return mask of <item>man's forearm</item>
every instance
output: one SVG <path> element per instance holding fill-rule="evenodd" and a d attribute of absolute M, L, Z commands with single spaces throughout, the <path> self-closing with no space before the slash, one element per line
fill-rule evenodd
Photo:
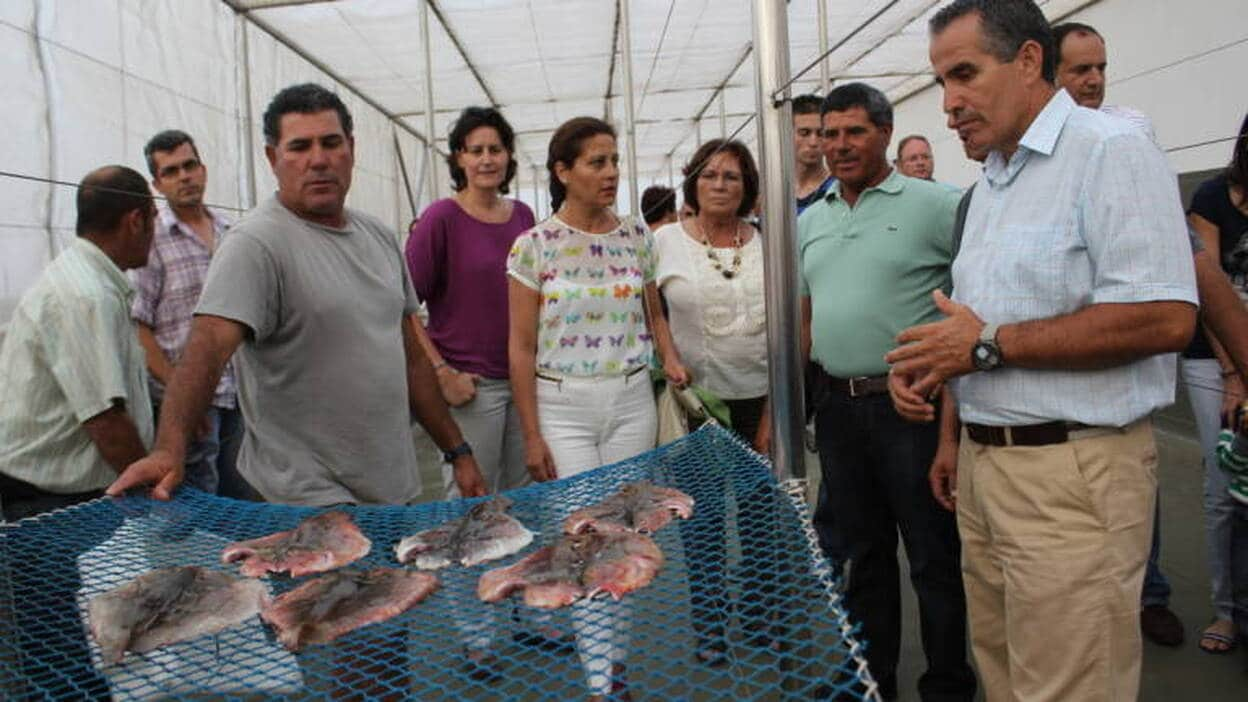
<path fill-rule="evenodd" d="M 145 456 L 147 452 L 134 421 L 121 405 L 116 406 L 86 421 L 83 425 L 89 436 L 104 459 L 113 470 L 120 474 L 129 464 Z"/>
<path fill-rule="evenodd" d="M 144 324 L 138 323 L 138 332 L 140 343 L 144 350 L 147 368 L 153 377 L 163 385 L 168 385 L 173 371 L 173 366 L 157 342 L 152 329 Z"/>
<path fill-rule="evenodd" d="M 407 357 L 407 368 L 410 409 L 413 417 L 421 424 L 439 448 L 446 451 L 464 442 L 459 428 L 451 416 L 447 405 L 440 391 L 436 373 L 420 345 L 417 334 L 418 321 L 410 316 L 404 319 L 403 331 Z"/>
<path fill-rule="evenodd" d="M 1162 301 L 1145 303 L 1095 304 L 1068 315 L 1000 326 L 997 338 L 1005 364 L 1014 367 L 1045 369 L 1095 369 L 1111 367 L 1156 354 L 1181 351 L 1190 341 L 1196 322 L 1196 307 L 1186 302 Z"/>
<path fill-rule="evenodd" d="M 224 367 L 242 337 L 241 326 L 229 320 L 207 317 L 195 317 L 189 340 L 166 388 L 162 403 L 155 448 L 168 451 L 177 456 L 183 455 L 193 428 L 197 426 L 209 407 Z"/>
<path fill-rule="evenodd" d="M 1248 309 L 1224 274 L 1217 266 L 1207 252 L 1199 252 L 1195 257 L 1197 284 L 1202 306 L 1202 316 L 1205 324 L 1242 377 L 1248 378 Z"/>

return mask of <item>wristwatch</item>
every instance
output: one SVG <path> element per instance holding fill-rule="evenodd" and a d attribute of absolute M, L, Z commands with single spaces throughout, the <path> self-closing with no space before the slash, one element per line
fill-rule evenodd
<path fill-rule="evenodd" d="M 1003 366 L 1003 358 L 996 338 L 999 325 L 994 323 L 984 325 L 978 340 L 973 346 L 971 352 L 971 359 L 975 368 L 981 371 L 990 371 Z"/>
<path fill-rule="evenodd" d="M 467 442 L 464 442 L 442 453 L 444 463 L 453 463 L 456 458 L 473 454 L 471 447 Z"/>

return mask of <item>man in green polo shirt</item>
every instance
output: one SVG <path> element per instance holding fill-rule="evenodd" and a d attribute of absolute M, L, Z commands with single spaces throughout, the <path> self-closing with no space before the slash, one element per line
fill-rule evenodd
<path fill-rule="evenodd" d="M 821 111 L 824 156 L 838 183 L 799 217 L 798 236 L 802 276 L 804 345 L 821 372 L 816 383 L 816 429 L 822 473 L 837 533 L 851 562 L 846 597 L 850 618 L 861 623 L 869 666 L 886 700 L 897 695 L 896 671 L 900 644 L 900 575 L 896 557 L 898 532 L 904 542 L 921 615 L 928 668 L 918 682 L 922 699 L 972 700 L 977 683 L 966 659 L 965 599 L 961 582 L 958 535 L 953 515 L 936 504 L 926 478 L 938 445 L 937 425 L 909 423 L 895 412 L 887 391 L 888 366 L 882 357 L 895 347 L 895 336 L 910 325 L 941 319 L 930 294 L 935 289 L 949 290 L 953 224 L 960 196 L 941 185 L 900 175 L 888 165 L 887 151 L 893 124 L 892 108 L 883 94 L 863 83 L 850 83 L 829 92 Z"/>

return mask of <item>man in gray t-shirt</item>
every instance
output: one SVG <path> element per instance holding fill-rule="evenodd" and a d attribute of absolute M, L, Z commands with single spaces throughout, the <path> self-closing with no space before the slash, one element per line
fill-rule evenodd
<path fill-rule="evenodd" d="M 444 451 L 464 497 L 485 493 L 480 471 L 441 397 L 432 367 L 416 342 L 412 327 L 417 303 L 396 239 L 376 219 L 344 207 L 354 161 L 351 116 L 336 95 L 314 84 L 288 87 L 274 98 L 264 116 L 267 157 L 279 184 L 276 195 L 258 206 L 232 228 L 211 264 L 185 352 L 166 391 L 155 447 L 149 456 L 130 465 L 108 491 L 114 495 L 137 484 L 156 483 L 155 496 L 164 498 L 181 480 L 185 439 L 206 409 L 221 370 L 234 351 L 245 430 L 238 470 L 268 501 L 315 506 L 343 503 L 409 503 L 420 491 L 409 420 L 414 415 Z"/>

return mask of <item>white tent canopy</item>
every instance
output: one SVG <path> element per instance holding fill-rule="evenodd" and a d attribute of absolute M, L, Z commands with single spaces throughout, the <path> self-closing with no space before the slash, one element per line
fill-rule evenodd
<path fill-rule="evenodd" d="M 143 169 L 141 148 L 159 129 L 180 128 L 194 135 L 209 170 L 208 199 L 219 206 L 244 210 L 275 183 L 262 154 L 259 119 L 271 95 L 286 85 L 312 79 L 341 93 L 356 118 L 357 166 L 349 202 L 404 230 L 418 207 L 447 192 L 444 162 L 431 164 L 439 187 L 432 193 L 424 146 L 428 123 L 420 0 L 5 0 L 0 6 L 1 71 L 13 103 L 0 117 L 6 138 L 0 146 L 0 208 L 0 325 L 17 299 L 73 233 L 73 188 L 15 177 L 77 182 L 90 168 L 117 162 Z M 499 106 L 518 132 L 519 173 L 511 192 L 546 211 L 544 154 L 551 131 L 562 121 L 579 114 L 606 116 L 625 132 L 619 0 L 428 0 L 434 143 L 443 154 L 450 125 L 463 106 Z M 732 133 L 753 147 L 756 134 L 751 4 L 748 0 L 631 0 L 629 4 L 638 186 L 674 180 L 700 140 Z M 793 0 L 788 3 L 790 64 L 796 72 L 816 61 L 822 44 L 832 49 L 824 62 L 831 81 L 863 80 L 877 86 L 899 105 L 919 94 L 928 113 L 932 81 L 927 59 L 926 21 L 943 2 L 936 0 Z M 1101 5 L 1097 0 L 1040 1 L 1052 20 Z M 819 66 L 796 79 L 791 93 L 819 92 Z M 820 40 L 820 5 L 826 10 L 826 35 Z M 1110 1 L 1125 18 L 1127 3 Z"/>

